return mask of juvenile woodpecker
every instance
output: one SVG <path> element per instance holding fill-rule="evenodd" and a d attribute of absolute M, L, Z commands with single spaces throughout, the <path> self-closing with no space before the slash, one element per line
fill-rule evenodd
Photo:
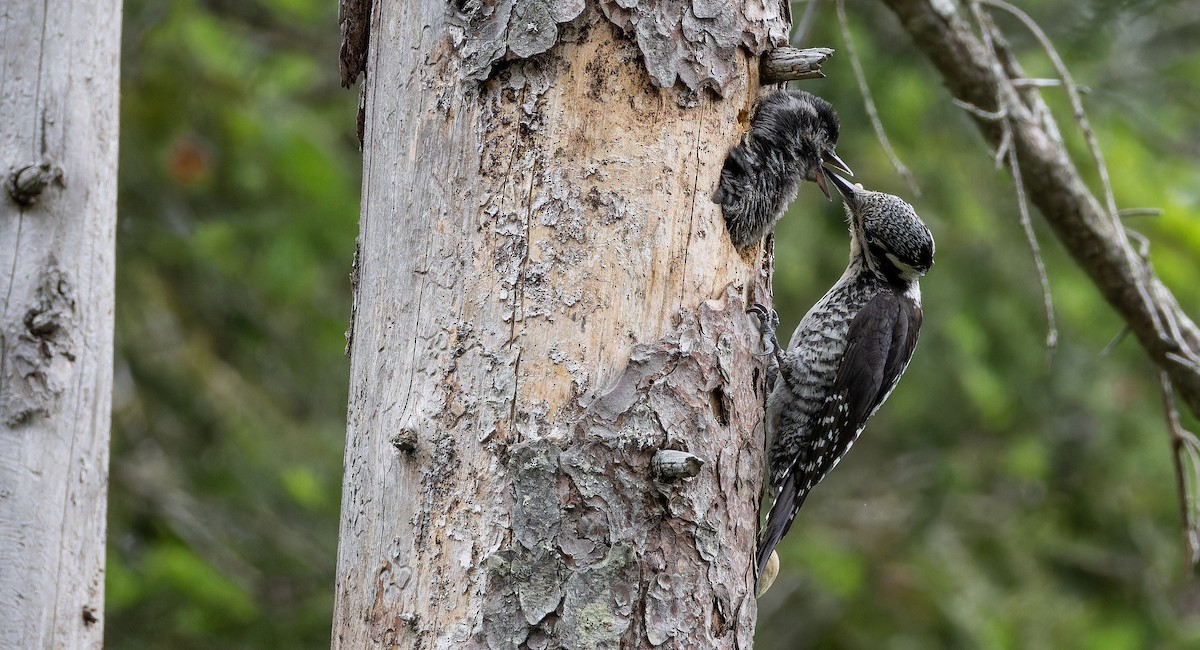
<path fill-rule="evenodd" d="M 766 409 L 771 493 L 775 496 L 757 551 L 758 576 L 812 488 L 834 468 L 863 430 L 867 421 L 888 397 L 911 359 L 923 318 L 918 281 L 933 265 L 934 241 L 929 230 L 909 204 L 896 196 L 861 189 L 834 173 L 827 174 L 843 198 L 850 229 L 850 259 L 844 274 L 804 317 L 790 339 L 788 349 L 780 354 L 772 330 L 774 324 L 761 307 L 756 307 L 768 331 L 765 336 L 775 350 L 778 368 Z"/>
<path fill-rule="evenodd" d="M 845 164 L 834 152 L 839 134 L 839 122 L 833 107 L 825 100 L 800 90 L 780 90 L 767 95 L 759 103 L 743 142 L 731 150 L 725 161 L 713 201 L 721 206 L 732 242 L 739 250 L 752 245 L 771 231 L 797 193 L 801 181 L 815 181 L 826 196 L 830 197 L 822 164 L 848 175 L 853 175 Z"/>

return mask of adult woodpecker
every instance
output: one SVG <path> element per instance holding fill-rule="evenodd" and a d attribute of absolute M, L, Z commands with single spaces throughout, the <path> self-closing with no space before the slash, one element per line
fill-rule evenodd
<path fill-rule="evenodd" d="M 757 550 L 757 570 L 759 575 L 812 488 L 829 474 L 862 432 L 866 422 L 887 398 L 911 360 L 923 316 L 918 281 L 933 265 L 934 241 L 929 230 L 909 204 L 896 196 L 861 189 L 835 173 L 827 174 L 843 198 L 850 229 L 850 259 L 844 274 L 804 317 L 793 334 L 786 351 L 780 353 L 774 338 L 773 323 L 760 305 L 754 308 L 764 322 L 764 337 L 774 349 L 779 368 L 766 407 L 771 492 L 775 495 Z"/>
<path fill-rule="evenodd" d="M 713 201 L 721 206 L 733 244 L 740 250 L 754 244 L 771 231 L 797 193 L 801 181 L 814 181 L 826 196 L 830 197 L 822 165 L 851 176 L 850 170 L 834 152 L 839 134 L 839 122 L 833 107 L 825 100 L 800 90 L 781 90 L 766 95 L 759 103 L 743 142 L 731 150 L 724 163 Z"/>

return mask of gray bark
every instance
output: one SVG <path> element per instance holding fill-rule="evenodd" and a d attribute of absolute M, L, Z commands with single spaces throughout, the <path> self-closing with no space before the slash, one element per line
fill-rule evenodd
<path fill-rule="evenodd" d="M 98 648 L 102 645 L 106 504 L 112 365 L 114 243 L 116 200 L 120 3 L 115 0 L 23 0 L 0 11 L 0 172 L 6 178 L 0 197 L 0 617 L 0 648 Z"/>
<path fill-rule="evenodd" d="M 756 616 L 752 564 L 762 470 L 762 362 L 751 354 L 752 326 L 744 311 L 749 302 L 768 302 L 769 255 L 757 246 L 741 257 L 730 244 L 719 209 L 710 201 L 725 153 L 739 138 L 737 114 L 753 105 L 758 65 L 742 49 L 731 49 L 725 102 L 683 89 L 663 89 L 641 63 L 641 43 L 614 28 L 594 6 L 557 28 L 557 43 L 530 60 L 493 60 L 487 79 L 479 84 L 479 33 L 461 31 L 440 1 L 373 4 L 367 69 L 363 202 L 350 343 L 351 382 L 333 641 L 334 648 L 593 648 L 646 647 L 749 648 Z"/>
<path fill-rule="evenodd" d="M 1012 81 L 1025 76 L 1001 42 L 997 54 L 990 53 L 959 12 L 963 9 L 957 3 L 928 0 L 883 0 L 896 14 L 914 42 L 939 70 L 953 96 L 985 111 L 996 111 L 1005 97 L 1022 179 L 1030 200 L 1036 205 L 1060 241 L 1130 328 L 1154 363 L 1162 369 L 1194 415 L 1200 415 L 1200 328 L 1182 311 L 1176 299 L 1134 249 L 1124 231 L 1085 184 L 1063 144 L 1049 110 L 1035 88 L 1018 89 Z M 1000 146 L 1004 130 L 999 122 L 976 116 L 977 125 L 992 147 Z"/>

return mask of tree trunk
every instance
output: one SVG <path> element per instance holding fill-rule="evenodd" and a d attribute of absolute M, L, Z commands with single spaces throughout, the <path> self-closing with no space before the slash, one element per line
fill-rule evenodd
<path fill-rule="evenodd" d="M 443 2 L 374 3 L 366 63 L 364 188 L 351 340 L 351 382 L 333 647 L 482 648 L 751 647 L 756 610 L 752 567 L 762 466 L 762 362 L 752 355 L 748 302 L 768 302 L 769 257 L 758 247 L 740 257 L 730 244 L 719 209 L 710 201 L 724 157 L 757 93 L 757 64 L 742 46 L 756 28 L 767 45 L 783 17 L 749 23 L 741 12 L 723 26 L 737 34 L 725 55 L 680 55 L 669 47 L 715 48 L 712 35 L 657 46 L 651 29 L 680 24 L 639 15 L 645 7 L 578 6 L 573 15 L 513 17 L 513 24 L 558 34 L 540 49 L 516 42 L 513 30 L 489 32 L 477 6 L 458 6 L 465 15 L 449 16 Z M 359 58 L 343 50 L 343 70 L 357 77 Z M 536 9 L 500 1 L 489 15 Z M 361 25 L 342 29 L 366 43 Z M 698 21 L 686 8 L 682 29 Z M 365 15 L 360 2 L 343 16 Z M 718 72 L 695 71 L 709 60 Z"/>
<path fill-rule="evenodd" d="M 0 622 L 0 648 L 98 648 L 102 645 L 106 502 L 112 368 L 120 13 L 119 1 L 51 0 L 19 2 L 0 13 L 0 170 L 5 184 L 0 194 L 0 410 Z"/>

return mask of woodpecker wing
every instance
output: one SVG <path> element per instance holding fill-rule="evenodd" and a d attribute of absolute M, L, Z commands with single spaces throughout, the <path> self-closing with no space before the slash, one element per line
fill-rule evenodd
<path fill-rule="evenodd" d="M 869 419 L 888 397 L 906 368 L 914 351 L 922 319 L 922 310 L 913 300 L 890 291 L 883 291 L 862 308 L 850 324 L 847 335 L 847 346 L 821 414 L 814 423 L 812 444 L 807 445 L 798 462 L 810 488 L 818 483 L 832 470 L 853 444 Z"/>
<path fill-rule="evenodd" d="M 758 570 L 760 574 L 774 548 L 786 533 L 809 491 L 827 475 L 846 453 L 863 429 L 867 421 L 891 393 L 914 352 L 923 313 L 916 302 L 886 289 L 866 304 L 852 320 L 847 333 L 847 345 L 822 411 L 814 421 L 795 462 L 784 479 L 768 516 L 757 551 Z"/>
<path fill-rule="evenodd" d="M 808 490 L 803 488 L 803 484 L 798 484 L 796 473 L 789 473 L 784 479 L 769 513 L 757 550 L 756 584 L 764 569 L 774 549 L 788 531 L 795 516 L 803 502 Z"/>

